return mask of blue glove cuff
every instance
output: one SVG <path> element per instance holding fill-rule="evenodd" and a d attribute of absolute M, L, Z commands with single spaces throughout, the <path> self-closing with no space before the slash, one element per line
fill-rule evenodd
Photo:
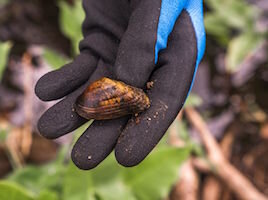
<path fill-rule="evenodd" d="M 195 70 L 193 79 L 194 80 L 198 66 L 204 54 L 205 50 L 205 45 L 206 41 L 204 24 L 203 17 L 203 0 L 162 0 L 161 8 L 158 27 L 157 35 L 157 39 L 155 49 L 155 62 L 157 64 L 159 51 L 166 48 L 168 42 L 168 38 L 174 27 L 174 26 L 182 11 L 184 8 L 188 12 L 191 18 L 197 39 L 197 57 Z M 191 89 L 193 84 L 193 80 L 192 82 L 189 92 Z"/>

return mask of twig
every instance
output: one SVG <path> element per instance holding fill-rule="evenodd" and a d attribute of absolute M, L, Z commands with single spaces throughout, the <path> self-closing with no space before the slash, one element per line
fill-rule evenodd
<path fill-rule="evenodd" d="M 25 53 L 22 58 L 22 63 L 24 71 L 24 106 L 25 122 L 24 124 L 22 133 L 23 135 L 21 143 L 21 150 L 24 156 L 27 157 L 30 153 L 32 142 L 32 131 L 33 107 L 32 109 L 33 101 L 33 92 L 31 88 L 32 83 L 33 85 L 32 76 L 32 71 L 33 65 L 32 67 L 31 61 L 32 57 L 29 53 Z"/>
<path fill-rule="evenodd" d="M 0 118 L 0 129 L 3 130 L 5 131 L 3 132 L 9 132 L 5 141 L 1 142 L 0 143 L 0 149 L 2 149 L 6 154 L 10 162 L 10 163 L 14 169 L 21 168 L 23 165 L 23 160 L 21 155 L 19 151 L 18 150 L 18 146 L 17 144 L 19 140 L 20 142 L 20 129 L 18 128 L 11 128 L 10 125 L 6 119 L 4 119 Z"/>
<path fill-rule="evenodd" d="M 199 180 L 198 175 L 192 163 L 190 158 L 180 169 L 180 178 L 178 182 L 175 186 L 171 194 L 171 200 L 175 200 L 179 199 L 186 200 L 196 200 L 198 199 L 199 187 Z"/>
<path fill-rule="evenodd" d="M 24 163 L 23 155 L 21 153 L 19 149 L 21 147 L 19 146 L 21 139 L 21 129 L 19 128 L 12 128 L 9 134 L 8 135 L 6 142 L 5 140 L 4 148 L 7 153 L 7 155 L 13 168 L 16 169 L 23 167 Z"/>
<path fill-rule="evenodd" d="M 204 185 L 202 193 L 202 199 L 209 200 L 217 200 L 221 199 L 222 195 L 221 197 L 222 192 L 226 193 L 230 189 L 223 189 L 223 185 L 219 179 L 213 175 L 210 174 L 205 178 Z M 231 156 L 232 152 L 232 146 L 234 138 L 234 132 L 236 132 L 236 127 L 234 123 L 224 135 L 224 137 L 221 142 L 220 144 L 221 150 L 225 158 L 229 160 Z"/>
<path fill-rule="evenodd" d="M 175 200 L 179 199 L 188 200 L 197 200 L 198 198 L 199 180 L 197 172 L 192 163 L 190 158 L 180 169 L 180 177 L 179 181 L 175 184 L 170 194 L 169 200 Z M 178 147 L 182 147 L 186 145 L 184 141 L 180 138 L 178 134 L 180 123 L 182 119 L 183 115 L 183 109 L 178 115 L 177 117 L 170 128 L 169 127 L 169 132 L 168 143 L 172 146 Z"/>
<path fill-rule="evenodd" d="M 221 189 L 222 191 L 221 183 L 213 176 L 211 175 L 207 177 L 206 178 L 204 182 L 204 186 L 202 194 L 202 199 L 207 200 L 220 200 L 221 198 Z"/>
<path fill-rule="evenodd" d="M 210 163 L 214 166 L 216 170 L 211 171 L 216 175 L 241 199 L 246 200 L 268 200 L 268 198 L 258 191 L 249 180 L 238 171 L 234 166 L 230 164 L 228 160 L 226 160 L 221 150 L 219 145 L 213 137 L 207 126 L 201 116 L 192 108 L 187 108 L 185 111 L 188 118 L 190 122 L 198 131 L 201 139 L 207 151 L 207 157 Z"/>
<path fill-rule="evenodd" d="M 25 118 L 25 122 L 22 127 L 13 127 L 8 135 L 5 146 L 6 148 L 7 153 L 11 163 L 12 163 L 13 168 L 19 168 L 23 166 L 24 164 L 24 160 L 30 153 L 32 142 L 32 105 L 33 93 L 31 88 L 32 82 L 32 71 L 31 58 L 30 54 L 26 53 L 25 53 L 22 58 L 21 64 L 23 68 L 24 72 L 24 80 L 23 84 L 24 90 L 24 98 L 23 105 Z"/>

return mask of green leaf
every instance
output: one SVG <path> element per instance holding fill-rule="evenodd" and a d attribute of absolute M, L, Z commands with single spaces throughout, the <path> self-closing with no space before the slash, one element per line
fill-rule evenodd
<path fill-rule="evenodd" d="M 187 99 L 185 105 L 185 107 L 193 107 L 200 106 L 202 104 L 202 100 L 198 95 L 191 93 Z"/>
<path fill-rule="evenodd" d="M 43 190 L 45 191 L 41 191 L 41 192 L 36 200 L 59 200 L 59 198 L 57 194 L 57 193 L 47 190 Z"/>
<path fill-rule="evenodd" d="M 9 0 L 0 0 L 0 6 L 4 6 L 5 4 L 9 3 Z"/>
<path fill-rule="evenodd" d="M 63 199 L 67 200 L 94 199 L 97 197 L 102 200 L 126 200 L 124 199 L 134 200 L 160 199 L 167 196 L 172 186 L 178 177 L 179 165 L 189 156 L 190 150 L 189 148 L 178 149 L 167 147 L 155 151 L 142 163 L 136 167 L 132 168 L 124 168 L 118 165 L 114 157 L 115 156 L 110 156 L 95 169 L 88 171 L 84 171 L 80 170 L 71 163 L 66 172 L 63 184 Z"/>
<path fill-rule="evenodd" d="M 69 62 L 70 62 L 70 60 L 62 55 L 51 49 L 47 48 L 44 49 L 44 54 L 43 56 L 49 65 L 55 69 L 58 69 Z"/>
<path fill-rule="evenodd" d="M 227 70 L 232 73 L 237 71 L 239 68 L 241 63 L 257 49 L 263 40 L 259 35 L 252 33 L 247 32 L 233 39 L 230 43 L 227 52 L 226 62 Z"/>
<path fill-rule="evenodd" d="M 28 191 L 24 188 L 12 182 L 6 181 L 0 181 L 0 199 L 3 200 L 34 200 L 34 195 Z"/>
<path fill-rule="evenodd" d="M 7 130 L 2 129 L 4 130 L 0 129 L 0 143 L 2 140 L 2 142 L 6 140 L 8 132 L 7 131 Z"/>
<path fill-rule="evenodd" d="M 127 187 L 127 186 L 122 179 L 119 178 L 112 181 L 113 182 L 104 183 L 96 188 L 96 193 L 101 199 L 108 200 L 137 200 L 132 192 L 130 188 Z"/>
<path fill-rule="evenodd" d="M 10 176 L 8 178 L 9 181 L 12 181 L 24 186 L 35 194 L 38 194 L 45 189 L 58 190 L 59 190 L 60 185 L 62 180 L 62 174 L 64 173 L 64 169 L 63 166 L 56 165 L 55 163 L 50 163 L 52 164 L 45 165 L 41 167 L 35 166 L 29 166 L 22 169 L 16 171 Z"/>
<path fill-rule="evenodd" d="M 246 30 L 251 29 L 255 22 L 259 14 L 259 12 L 257 8 L 251 5 L 251 6 L 244 0 L 224 0 L 226 1 L 218 0 L 207 0 L 206 3 L 212 10 L 215 15 L 217 15 L 217 18 L 221 18 L 224 23 L 230 27 L 235 28 L 241 30 Z"/>
<path fill-rule="evenodd" d="M 74 50 L 74 53 L 77 54 L 78 52 L 78 45 L 79 41 L 83 38 L 82 31 L 82 23 L 85 17 L 85 15 L 84 11 L 82 7 L 82 2 L 81 0 L 77 0 L 75 1 L 74 2 L 74 6 L 72 6 L 66 2 L 65 1 L 61 1 L 59 2 L 60 14 L 60 21 L 61 29 L 66 36 L 72 41 L 72 45 Z"/>
<path fill-rule="evenodd" d="M 200 157 L 204 158 L 206 155 L 205 151 L 203 147 L 204 146 L 202 146 L 198 143 L 194 141 L 191 141 L 192 153 L 193 154 L 199 157 Z"/>
<path fill-rule="evenodd" d="M 229 40 L 230 40 L 230 35 L 231 29 L 226 25 L 224 21 L 219 15 L 209 13 L 205 15 L 204 24 L 205 22 L 206 32 L 209 34 L 215 37 L 219 43 L 223 45 L 227 45 Z"/>
<path fill-rule="evenodd" d="M 177 121 L 177 125 L 179 136 L 180 138 L 186 142 L 189 142 L 190 140 L 189 134 L 186 123 L 184 120 L 179 120 L 181 121 L 175 120 Z"/>
<path fill-rule="evenodd" d="M 65 175 L 63 186 L 63 199 L 70 200 L 76 200 L 85 199 L 91 200 L 96 198 L 96 196 L 102 199 L 107 200 L 105 199 L 114 200 L 124 200 L 126 199 L 131 200 L 135 200 L 133 195 L 129 189 L 125 185 L 122 178 L 120 168 L 113 157 L 110 156 L 96 168 L 92 170 L 88 171 L 83 171 L 79 169 L 72 163 L 69 164 L 67 172 Z"/>
<path fill-rule="evenodd" d="M 0 43 L 0 81 L 2 78 L 3 72 L 6 66 L 8 57 L 9 51 L 11 47 L 11 43 L 10 42 L 6 42 L 4 43 Z"/>
<path fill-rule="evenodd" d="M 79 169 L 72 163 L 70 163 L 68 167 L 64 177 L 64 181 L 62 187 L 63 191 L 63 195 L 62 199 L 67 200 L 90 200 L 94 199 L 95 192 L 94 191 L 93 183 L 90 171 L 83 171 Z"/>
<path fill-rule="evenodd" d="M 171 131 L 174 131 L 173 134 L 175 133 L 177 137 L 181 139 L 185 142 L 189 142 L 190 140 L 189 134 L 188 131 L 186 124 L 184 120 L 178 120 L 177 117 L 169 128 L 168 130 L 168 134 L 167 135 L 171 133 Z"/>
<path fill-rule="evenodd" d="M 83 171 L 79 169 L 71 162 L 67 165 L 63 163 L 54 162 L 50 164 L 40 167 L 34 167 L 30 166 L 15 172 L 12 176 L 8 177 L 8 180 L 27 188 L 31 195 L 30 197 L 38 197 L 37 200 L 44 200 L 42 199 L 55 200 L 61 199 L 68 200 L 126 200 L 136 200 L 161 199 L 167 196 L 174 182 L 177 180 L 179 167 L 183 161 L 188 157 L 191 149 L 189 148 L 178 149 L 169 147 L 165 147 L 154 151 L 139 166 L 132 168 L 125 168 L 118 165 L 114 157 L 115 156 L 110 156 L 95 169 L 88 171 Z"/>
<path fill-rule="evenodd" d="M 105 199 L 114 200 L 135 200 L 134 194 L 132 192 L 129 187 L 127 187 L 122 176 L 122 170 L 123 168 L 118 165 L 113 155 L 111 155 L 102 163 L 96 168 L 90 172 L 92 172 L 92 178 L 95 186 L 96 194 L 102 199 L 107 200 Z"/>
<path fill-rule="evenodd" d="M 190 148 L 170 148 L 165 148 L 156 150 L 150 155 L 139 165 L 137 167 L 125 169 L 123 175 L 128 186 L 139 200 L 144 200 L 161 199 L 166 198 L 172 186 L 178 178 L 178 173 L 180 165 L 187 159 L 190 153 Z"/>

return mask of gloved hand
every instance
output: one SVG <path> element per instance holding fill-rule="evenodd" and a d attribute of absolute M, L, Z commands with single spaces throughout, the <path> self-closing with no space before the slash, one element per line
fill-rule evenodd
<path fill-rule="evenodd" d="M 45 112 L 39 121 L 38 127 L 42 135 L 52 139 L 57 138 L 76 129 L 87 121 L 78 116 L 73 108 L 75 100 L 90 83 L 104 76 L 119 80 L 131 85 L 145 89 L 147 81 L 153 81 L 154 85 L 147 93 L 151 101 L 151 107 L 139 115 L 139 123 L 135 123 L 135 117 L 130 116 L 112 120 L 96 121 L 89 127 L 79 139 L 72 150 L 72 160 L 80 169 L 90 169 L 95 167 L 109 155 L 114 148 L 117 161 L 123 166 L 134 166 L 141 162 L 154 148 L 178 114 L 191 88 L 196 71 L 205 49 L 205 34 L 203 22 L 203 9 L 202 0 L 97 0 L 84 0 L 83 5 L 86 12 L 86 18 L 83 25 L 84 38 L 80 45 L 81 54 L 76 57 L 73 62 L 55 71 L 44 75 L 38 82 L 36 86 L 36 93 L 39 98 L 46 101 L 65 98 Z"/>

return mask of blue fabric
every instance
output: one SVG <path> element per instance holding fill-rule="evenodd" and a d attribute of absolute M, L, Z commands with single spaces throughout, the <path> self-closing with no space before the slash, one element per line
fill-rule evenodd
<path fill-rule="evenodd" d="M 157 34 L 157 39 L 155 49 L 155 62 L 157 64 L 159 51 L 167 47 L 168 38 L 173 29 L 176 22 L 179 16 L 183 9 L 184 9 L 188 12 L 190 16 L 195 30 L 195 34 L 197 38 L 197 57 L 195 70 L 193 80 L 189 92 L 192 88 L 197 69 L 200 62 L 201 61 L 205 51 L 205 45 L 206 41 L 204 24 L 203 19 L 203 0 L 162 0 L 160 15 Z"/>

